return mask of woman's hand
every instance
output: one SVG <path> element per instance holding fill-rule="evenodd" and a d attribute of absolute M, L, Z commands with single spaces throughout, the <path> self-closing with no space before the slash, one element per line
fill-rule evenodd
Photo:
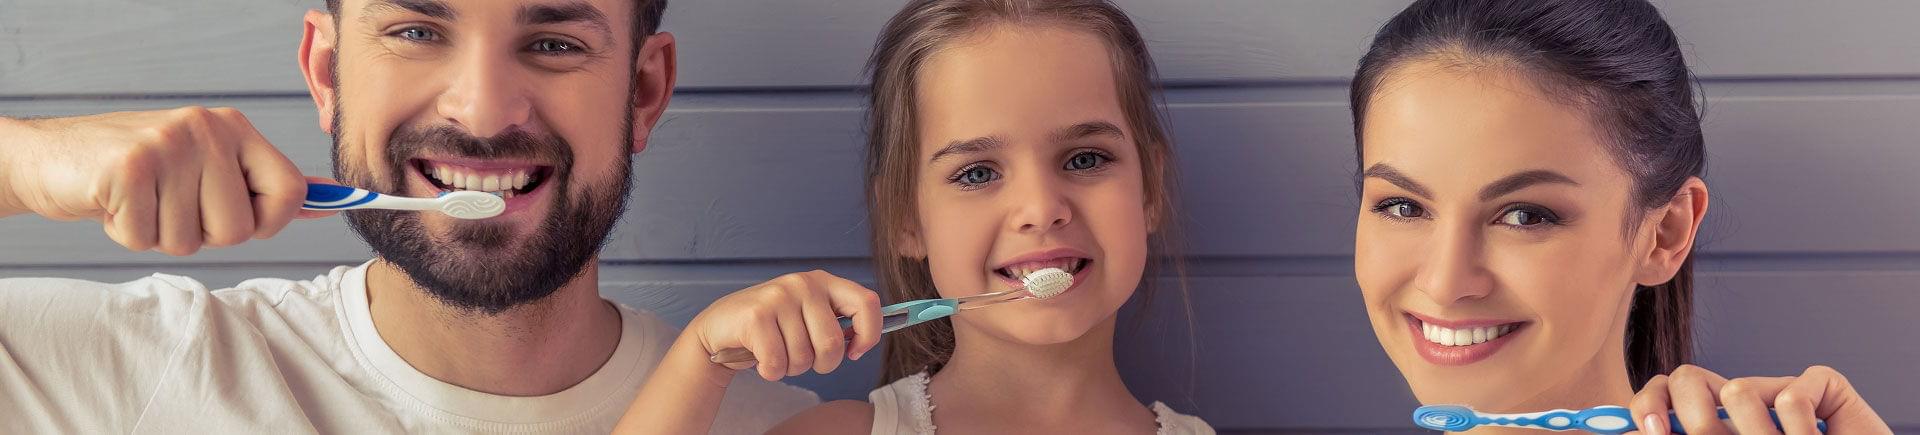
<path fill-rule="evenodd" d="M 1668 434 L 1666 414 L 1671 408 L 1688 434 L 1768 434 L 1807 435 L 1819 434 L 1815 419 L 1826 421 L 1828 433 L 1845 435 L 1862 434 L 1892 434 L 1890 428 L 1870 407 L 1843 375 L 1826 366 L 1812 366 L 1797 376 L 1740 378 L 1729 380 L 1699 366 L 1683 365 L 1669 375 L 1656 376 L 1641 389 L 1629 404 L 1642 434 Z M 1769 414 L 1769 406 L 1778 415 L 1779 424 L 1777 428 Z M 1725 409 L 1729 419 L 1723 422 L 1718 415 L 1719 408 Z"/>

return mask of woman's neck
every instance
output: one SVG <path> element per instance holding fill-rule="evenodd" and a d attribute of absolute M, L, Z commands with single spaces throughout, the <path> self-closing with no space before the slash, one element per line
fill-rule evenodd
<path fill-rule="evenodd" d="M 1506 413 L 1520 413 L 1562 409 L 1578 410 L 1603 405 L 1627 406 L 1633 396 L 1637 386 L 1633 385 L 1626 367 L 1622 338 L 1609 341 L 1603 349 L 1608 349 L 1597 353 L 1570 377 L 1542 391 L 1538 395 L 1518 403 Z M 1540 433 L 1537 429 L 1487 427 L 1474 430 L 1474 434 L 1503 434 L 1526 435 Z"/>
<path fill-rule="evenodd" d="M 1152 430 L 1155 415 L 1133 397 L 1120 378 L 1113 355 L 1114 317 L 1110 316 L 1076 340 L 1052 345 L 1030 345 L 1011 342 L 956 324 L 956 347 L 950 359 L 930 382 L 929 391 L 936 409 L 935 426 L 966 432 L 1003 432 L 1002 427 L 1042 433 L 1034 429 L 1059 428 L 1072 432 L 1112 432 L 1131 428 Z M 1089 422 L 1114 425 L 1105 427 L 1089 426 Z"/>

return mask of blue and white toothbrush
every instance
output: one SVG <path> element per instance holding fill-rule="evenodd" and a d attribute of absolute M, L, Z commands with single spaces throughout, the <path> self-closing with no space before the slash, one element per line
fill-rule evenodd
<path fill-rule="evenodd" d="M 1029 299 L 1046 299 L 1059 295 L 1072 286 L 1074 276 L 1058 268 L 1047 268 L 1030 273 L 1023 278 L 1023 287 L 1015 289 L 958 298 L 914 300 L 883 307 L 883 334 L 891 332 L 924 322 L 950 316 L 961 310 L 970 310 L 1005 302 Z M 743 348 L 728 348 L 710 355 L 710 361 L 717 364 L 726 364 L 750 362 L 757 360 L 751 352 Z M 840 325 L 843 329 L 852 327 L 852 319 L 844 316 L 839 318 Z"/>
<path fill-rule="evenodd" d="M 1429 405 L 1417 408 L 1412 415 L 1415 424 L 1427 429 L 1454 432 L 1460 432 L 1479 426 L 1497 426 L 1527 428 L 1557 431 L 1580 430 L 1603 435 L 1618 435 L 1637 429 L 1629 409 L 1618 406 L 1599 406 L 1582 410 L 1569 410 L 1563 409 L 1521 414 L 1503 414 L 1481 413 L 1464 406 L 1454 405 Z M 1669 433 L 1686 434 L 1678 418 L 1669 411 Z M 1780 425 L 1777 414 L 1773 410 L 1769 410 L 1776 427 Z M 1725 410 L 1720 408 L 1719 417 L 1723 420 L 1730 418 Z M 1822 433 L 1826 431 L 1825 421 L 1818 421 L 1817 426 Z"/>
<path fill-rule="evenodd" d="M 436 198 L 418 198 L 384 195 L 364 189 L 321 183 L 308 183 L 307 193 L 302 208 L 312 210 L 344 210 L 368 208 L 423 211 L 438 211 L 459 219 L 483 219 L 497 216 L 505 210 L 505 200 L 493 194 L 475 191 L 460 191 L 446 192 Z"/>

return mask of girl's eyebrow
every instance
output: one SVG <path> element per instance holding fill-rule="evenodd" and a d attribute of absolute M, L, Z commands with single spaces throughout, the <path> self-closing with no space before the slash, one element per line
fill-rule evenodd
<path fill-rule="evenodd" d="M 1057 142 L 1063 142 L 1095 136 L 1109 136 L 1117 138 L 1124 138 L 1124 133 L 1117 125 L 1106 121 L 1096 120 L 1083 122 L 1060 129 L 1054 134 L 1053 139 Z"/>
<path fill-rule="evenodd" d="M 983 153 L 1002 146 L 1005 142 L 997 136 L 984 136 L 965 140 L 952 142 L 934 153 L 929 159 L 928 164 L 936 163 L 949 156 Z"/>

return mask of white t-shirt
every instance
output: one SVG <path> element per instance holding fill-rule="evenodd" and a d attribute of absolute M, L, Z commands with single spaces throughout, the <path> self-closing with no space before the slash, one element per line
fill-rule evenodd
<path fill-rule="evenodd" d="M 653 315 L 620 305 L 624 331 L 610 360 L 586 380 L 563 391 L 540 397 L 509 397 L 478 392 L 436 380 L 412 368 L 379 337 L 369 314 L 363 266 L 339 267 L 312 280 L 252 279 L 230 289 L 211 290 L 193 279 L 159 274 L 118 285 L 58 278 L 0 279 L 0 433 L 608 433 L 679 332 Z M 759 433 L 820 400 L 804 389 L 762 380 L 745 371 L 733 382 L 713 427 L 715 433 Z"/>

